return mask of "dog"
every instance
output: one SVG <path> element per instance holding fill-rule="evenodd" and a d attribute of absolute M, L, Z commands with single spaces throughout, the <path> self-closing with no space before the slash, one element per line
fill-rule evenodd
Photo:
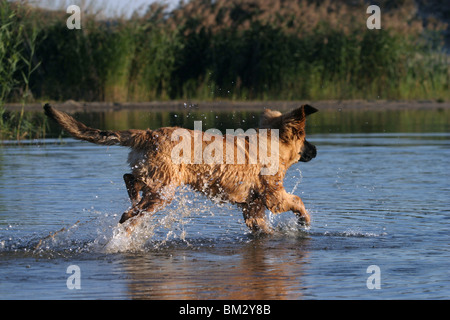
<path fill-rule="evenodd" d="M 104 131 L 88 127 L 67 114 L 45 104 L 44 109 L 46 115 L 57 122 L 61 127 L 75 138 L 101 145 L 119 145 L 131 148 L 128 158 L 132 173 L 126 173 L 123 177 L 132 206 L 122 214 L 119 224 L 124 224 L 129 235 L 146 214 L 152 214 L 161 209 L 173 199 L 177 187 L 184 184 L 216 200 L 229 202 L 237 205 L 242 211 L 246 225 L 254 233 L 272 233 L 272 229 L 266 220 L 265 212 L 266 208 L 275 214 L 290 211 L 294 212 L 302 225 L 310 226 L 311 219 L 300 197 L 287 193 L 283 186 L 283 180 L 289 167 L 296 162 L 308 162 L 317 156 L 316 147 L 305 139 L 305 129 L 306 117 L 319 110 L 307 104 L 285 114 L 265 108 L 260 120 L 260 128 L 256 129 L 253 135 L 246 136 L 239 146 L 237 140 L 227 134 L 223 137 L 198 130 L 190 130 L 173 127 L 165 127 L 155 130 L 140 130 Z M 233 153 L 228 159 L 235 160 L 239 151 L 244 155 L 244 161 L 210 162 L 194 161 L 199 152 L 206 152 L 213 142 L 224 147 L 226 157 Z M 273 162 L 270 174 L 261 174 L 269 165 L 262 155 L 270 149 L 275 153 L 277 161 Z M 255 141 L 261 142 L 265 141 L 266 149 L 253 149 Z M 187 144 L 187 149 L 180 148 L 180 141 L 187 143 L 194 142 L 194 146 Z M 175 148 L 177 152 L 185 161 L 173 158 Z M 173 135 L 183 129 L 182 135 Z"/>

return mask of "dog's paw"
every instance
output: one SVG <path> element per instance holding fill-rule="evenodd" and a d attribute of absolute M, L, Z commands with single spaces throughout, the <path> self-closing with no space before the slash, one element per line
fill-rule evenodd
<path fill-rule="evenodd" d="M 298 224 L 299 228 L 307 229 L 307 230 L 309 229 L 311 225 L 311 221 L 309 215 L 307 217 L 303 216 L 298 217 L 297 222 L 297 226 Z"/>
<path fill-rule="evenodd" d="M 134 217 L 140 213 L 142 211 L 132 208 L 131 209 L 123 213 L 119 222 L 121 224 L 122 224 L 129 219 Z"/>

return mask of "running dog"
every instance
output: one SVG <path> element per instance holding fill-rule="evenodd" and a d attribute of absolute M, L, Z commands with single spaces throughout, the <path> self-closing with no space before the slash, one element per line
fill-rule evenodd
<path fill-rule="evenodd" d="M 319 111 L 309 105 L 304 105 L 285 114 L 267 109 L 262 114 L 259 129 L 254 130 L 255 134 L 246 136 L 240 143 L 228 134 L 223 137 L 196 130 L 190 130 L 173 127 L 165 127 L 155 130 L 139 130 L 105 131 L 88 127 L 67 114 L 57 110 L 47 104 L 43 107 L 46 115 L 56 121 L 61 127 L 75 138 L 102 145 L 119 145 L 131 148 L 128 159 L 132 171 L 123 176 L 132 205 L 130 209 L 124 212 L 120 220 L 130 234 L 145 215 L 154 213 L 170 203 L 174 196 L 177 187 L 183 184 L 189 185 L 194 190 L 199 191 L 216 200 L 234 203 L 242 209 L 246 225 L 254 232 L 271 233 L 272 230 L 266 220 L 265 208 L 276 214 L 291 211 L 297 215 L 300 223 L 310 225 L 310 217 L 302 201 L 298 196 L 287 193 L 283 186 L 283 180 L 289 167 L 298 161 L 307 162 L 316 157 L 316 147 L 305 139 L 305 124 L 307 116 Z M 228 161 L 199 162 L 194 158 L 201 152 L 206 152 L 213 143 L 222 145 L 224 154 Z M 262 161 L 269 150 L 277 156 L 276 162 Z M 267 148 L 253 148 L 255 142 L 263 143 Z M 243 161 L 236 161 L 239 152 L 244 155 Z M 180 147 L 180 141 L 187 143 L 188 149 Z M 262 174 L 269 166 L 271 170 L 266 170 L 269 174 Z M 181 130 L 185 133 L 176 135 Z"/>

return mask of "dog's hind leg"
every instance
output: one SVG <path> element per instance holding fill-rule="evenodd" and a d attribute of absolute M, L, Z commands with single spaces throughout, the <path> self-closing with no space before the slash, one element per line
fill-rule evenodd
<path fill-rule="evenodd" d="M 175 188 L 167 186 L 165 187 L 159 188 L 159 191 L 155 191 L 147 187 L 143 191 L 143 195 L 139 202 L 135 205 L 129 210 L 123 213 L 119 223 L 124 224 L 127 220 L 131 219 L 126 228 L 128 233 L 131 234 L 135 226 L 139 224 L 143 219 L 139 219 L 146 214 L 152 214 L 161 209 L 172 201 L 175 192 Z"/>
<path fill-rule="evenodd" d="M 138 180 L 131 174 L 124 174 L 123 178 L 125 183 L 128 194 L 133 206 L 134 206 L 139 203 L 140 199 L 140 195 L 139 193 L 145 185 L 140 181 Z"/>
<path fill-rule="evenodd" d="M 163 198 L 159 196 L 155 191 L 155 193 L 151 192 L 147 192 L 136 205 L 132 205 L 134 206 L 123 214 L 119 222 L 122 223 L 135 216 L 143 214 L 145 212 L 151 213 L 155 212 L 171 201 L 171 199 Z"/>
<path fill-rule="evenodd" d="M 242 209 L 245 222 L 248 227 L 251 231 L 256 233 L 260 232 L 268 234 L 272 233 L 272 229 L 268 225 L 265 216 L 265 207 L 262 201 L 258 199 L 256 199 L 249 203 L 242 203 L 237 205 Z"/>

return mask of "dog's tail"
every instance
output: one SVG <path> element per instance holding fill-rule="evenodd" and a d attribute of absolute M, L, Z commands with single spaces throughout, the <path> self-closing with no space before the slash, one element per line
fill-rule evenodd
<path fill-rule="evenodd" d="M 105 145 L 114 145 L 116 144 L 124 146 L 134 147 L 145 138 L 146 131 L 142 130 L 109 131 L 104 131 L 88 127 L 67 114 L 55 109 L 48 104 L 45 104 L 44 109 L 46 115 L 54 120 L 66 131 L 72 135 L 75 139 L 85 140 L 96 144 Z"/>

